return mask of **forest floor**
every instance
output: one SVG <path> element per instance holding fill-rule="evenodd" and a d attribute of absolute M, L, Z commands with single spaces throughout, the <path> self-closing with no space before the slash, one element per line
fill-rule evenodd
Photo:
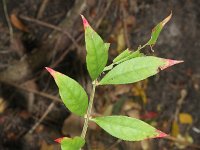
<path fill-rule="evenodd" d="M 93 112 L 97 115 L 102 115 L 120 114 L 139 118 L 154 126 L 158 129 L 170 135 L 170 138 L 160 139 L 145 140 L 141 142 L 129 142 L 121 141 L 109 135 L 94 124 L 90 125 L 86 140 L 85 150 L 177 150 L 181 149 L 190 150 L 200 148 L 200 61 L 200 18 L 200 1 L 190 0 L 181 0 L 177 1 L 169 0 L 164 1 L 160 0 L 103 0 L 99 1 L 91 0 L 84 1 L 80 0 L 73 1 L 69 0 L 19 0 L 15 1 L 9 0 L 2 0 L 0 3 L 0 140 L 0 150 L 52 150 L 60 149 L 59 145 L 53 140 L 59 137 L 80 135 L 83 123 L 83 120 L 71 114 L 64 106 L 59 99 L 58 90 L 53 80 L 44 68 L 46 65 L 75 79 L 85 88 L 87 92 L 91 91 L 91 81 L 86 70 L 85 59 L 86 52 L 84 42 L 83 29 L 80 14 L 82 14 L 88 19 L 92 26 L 101 36 L 106 41 L 112 44 L 109 53 L 109 64 L 124 48 L 129 47 L 132 51 L 149 40 L 152 28 L 170 14 L 171 10 L 173 14 L 172 18 L 164 28 L 155 47 L 153 52 L 148 48 L 144 49 L 144 54 L 157 56 L 171 59 L 184 60 L 184 63 L 178 65 L 161 72 L 155 76 L 135 84 L 98 87 L 95 99 Z"/>

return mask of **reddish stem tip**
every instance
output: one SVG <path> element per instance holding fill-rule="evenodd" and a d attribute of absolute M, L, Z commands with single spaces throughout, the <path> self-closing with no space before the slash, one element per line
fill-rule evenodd
<path fill-rule="evenodd" d="M 88 28 L 90 26 L 88 22 L 83 15 L 81 15 L 84 27 L 85 30 L 87 26 Z"/>
<path fill-rule="evenodd" d="M 56 72 L 52 69 L 48 67 L 45 67 L 45 68 L 54 78 L 55 73 Z"/>

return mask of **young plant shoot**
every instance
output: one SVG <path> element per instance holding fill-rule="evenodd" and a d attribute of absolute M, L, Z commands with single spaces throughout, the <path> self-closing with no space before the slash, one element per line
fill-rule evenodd
<path fill-rule="evenodd" d="M 141 52 L 141 49 L 148 46 L 151 48 L 155 45 L 160 33 L 164 26 L 171 18 L 172 14 L 171 14 L 158 24 L 152 31 L 151 37 L 149 41 L 142 46 L 140 46 L 133 52 L 128 49 L 125 50 L 115 58 L 111 64 L 107 66 L 109 43 L 105 43 L 101 37 L 96 33 L 85 18 L 85 17 L 81 15 L 83 23 L 85 35 L 85 41 L 87 54 L 86 57 L 86 61 L 87 69 L 91 78 L 93 87 L 88 103 L 88 96 L 85 91 L 80 84 L 71 78 L 50 68 L 46 67 L 47 71 L 51 74 L 55 81 L 59 89 L 59 93 L 62 100 L 67 109 L 73 113 L 81 117 L 84 117 L 84 124 L 81 135 L 76 137 L 68 138 L 70 137 L 64 137 L 54 140 L 61 144 L 61 150 L 80 150 L 84 146 L 85 142 L 85 137 L 87 132 L 89 120 L 97 124 L 108 133 L 113 136 L 120 139 L 128 141 L 138 141 L 151 138 L 160 138 L 168 135 L 156 129 L 150 125 L 138 119 L 125 116 L 113 116 L 91 117 L 91 112 L 93 105 L 95 91 L 96 87 L 105 85 L 118 84 L 128 84 L 137 82 L 145 79 L 156 74 L 160 71 L 165 69 L 176 64 L 183 62 L 183 61 L 174 60 L 161 58 L 153 56 L 147 56 Z M 105 76 L 101 76 L 102 72 L 106 72 Z"/>

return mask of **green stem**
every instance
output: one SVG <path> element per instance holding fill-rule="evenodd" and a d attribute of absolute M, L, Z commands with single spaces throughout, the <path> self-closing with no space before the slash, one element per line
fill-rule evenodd
<path fill-rule="evenodd" d="M 85 139 L 86 134 L 88 127 L 89 119 L 91 115 L 91 112 L 93 104 L 95 91 L 97 85 L 96 84 L 97 81 L 96 80 L 93 82 L 93 86 L 92 91 L 90 97 L 89 105 L 87 111 L 87 115 L 86 113 L 84 124 L 81 135 L 82 138 Z"/>

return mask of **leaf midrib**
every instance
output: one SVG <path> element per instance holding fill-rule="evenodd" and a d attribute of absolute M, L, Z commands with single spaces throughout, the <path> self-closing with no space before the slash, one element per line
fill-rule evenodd
<path fill-rule="evenodd" d="M 96 67 L 98 70 L 99 72 L 99 58 L 98 60 L 96 49 L 97 51 L 96 46 L 94 43 L 96 43 L 94 41 L 94 37 L 92 32 L 92 37 L 91 40 L 92 38 L 92 43 L 95 50 L 94 49 L 95 53 L 95 57 L 97 61 Z M 95 74 L 97 74 L 96 71 Z M 94 64 L 95 64 L 95 63 L 94 62 Z"/>

